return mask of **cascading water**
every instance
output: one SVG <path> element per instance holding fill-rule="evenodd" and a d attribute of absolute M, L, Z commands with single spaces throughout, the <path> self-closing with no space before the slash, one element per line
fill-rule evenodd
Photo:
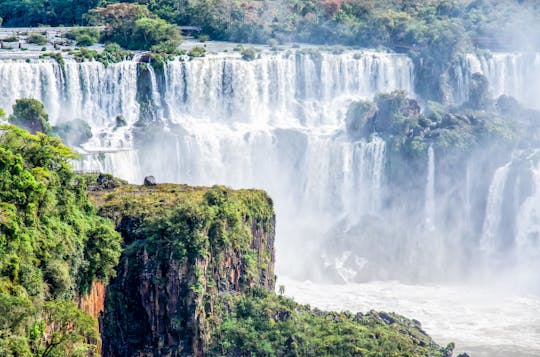
<path fill-rule="evenodd" d="M 430 231 L 435 231 L 435 157 L 433 147 L 430 145 L 428 149 L 428 160 L 427 179 L 425 195 L 425 221 L 426 229 Z"/>
<path fill-rule="evenodd" d="M 496 98 L 503 94 L 514 97 L 519 101 L 528 107 L 540 109 L 539 92 L 540 94 L 540 53 L 525 54 L 521 53 L 494 53 L 482 55 L 467 54 L 452 70 L 454 101 L 458 103 L 464 102 L 468 97 L 471 74 L 480 73 L 486 76 L 489 82 L 492 96 Z"/>
<path fill-rule="evenodd" d="M 505 166 L 501 167 L 496 171 L 492 182 L 489 188 L 489 193 L 487 203 L 480 244 L 481 248 L 488 253 L 494 253 L 498 248 L 498 244 L 497 235 L 502 216 L 502 207 L 504 203 L 504 192 L 509 171 L 510 171 L 510 164 L 506 164 Z"/>

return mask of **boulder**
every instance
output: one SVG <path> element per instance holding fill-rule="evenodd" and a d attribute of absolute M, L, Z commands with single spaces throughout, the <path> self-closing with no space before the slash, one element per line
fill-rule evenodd
<path fill-rule="evenodd" d="M 115 119 L 116 124 L 115 125 L 115 129 L 118 128 L 127 126 L 127 121 L 122 115 L 118 115 Z"/>
<path fill-rule="evenodd" d="M 146 176 L 144 179 L 144 186 L 153 186 L 157 185 L 157 181 L 154 176 Z"/>

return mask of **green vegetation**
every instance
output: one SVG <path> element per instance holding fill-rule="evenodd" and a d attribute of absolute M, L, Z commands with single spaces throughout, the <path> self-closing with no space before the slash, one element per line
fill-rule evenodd
<path fill-rule="evenodd" d="M 130 51 L 122 49 L 118 44 L 114 43 L 108 43 L 104 48 L 102 52 L 86 48 L 74 49 L 68 53 L 77 59 L 84 61 L 98 61 L 102 63 L 106 66 L 111 63 L 117 63 L 133 57 L 133 53 Z M 58 55 L 62 60 L 62 65 L 63 61 L 62 53 L 55 53 L 51 54 L 46 54 L 42 55 L 54 58 Z"/>
<path fill-rule="evenodd" d="M 223 40 L 266 43 L 268 39 L 274 38 L 284 42 L 297 41 L 320 43 L 346 44 L 375 47 L 380 45 L 404 51 L 422 51 L 425 46 L 435 47 L 446 53 L 468 42 L 483 47 L 520 46 L 530 48 L 539 48 L 540 40 L 537 36 L 530 42 L 530 34 L 540 33 L 540 25 L 537 20 L 540 12 L 540 6 L 533 1 L 491 0 L 478 0 L 468 1 L 446 0 L 420 1 L 412 0 L 314 0 L 308 1 L 284 0 L 278 3 L 267 1 L 247 3 L 238 0 L 228 1 L 221 0 L 181 1 L 172 0 L 152 1 L 130 0 L 126 3 L 146 4 L 142 6 L 133 5 L 137 12 L 145 17 L 155 16 L 168 22 L 180 25 L 197 25 L 203 27 L 203 32 L 213 38 Z M 34 0 L 28 1 L 0 0 L 0 15 L 7 26 L 54 25 L 67 25 L 93 23 L 97 13 L 103 14 L 105 8 L 122 10 L 124 14 L 134 15 L 126 4 L 115 1 Z M 106 16 L 106 23 L 113 26 L 115 21 L 126 22 L 118 10 L 114 16 Z M 90 15 L 82 16 L 90 10 Z M 527 29 L 522 29 L 525 22 Z"/>
<path fill-rule="evenodd" d="M 96 350 L 98 342 L 97 323 L 93 318 L 78 309 L 73 302 L 76 296 L 86 293 L 94 280 L 107 281 L 112 275 L 120 253 L 120 238 L 109 221 L 97 216 L 86 195 L 86 187 L 83 180 L 72 172 L 68 161 L 76 156 L 71 150 L 61 144 L 60 140 L 41 133 L 33 135 L 13 126 L 1 126 L 0 137 L 0 355 L 11 356 L 49 355 L 54 356 L 66 355 L 68 351 L 76 355 L 86 355 Z"/>
<path fill-rule="evenodd" d="M 452 343 L 445 349 L 440 349 L 422 330 L 419 324 L 395 314 L 371 312 L 364 315 L 347 312 L 325 312 L 295 303 L 294 301 L 259 288 L 254 288 L 242 295 L 225 295 L 220 301 L 220 309 L 216 315 L 215 326 L 216 330 L 212 337 L 212 354 L 228 356 L 252 355 L 263 356 L 418 356 L 450 356 L 453 348 Z"/>
<path fill-rule="evenodd" d="M 77 46 L 90 46 L 98 42 L 100 37 L 100 33 L 99 30 L 92 28 L 77 28 L 72 30 L 66 34 L 66 38 L 76 41 Z"/>
<path fill-rule="evenodd" d="M 88 19 L 92 24 L 108 26 L 102 34 L 102 40 L 106 42 L 114 42 L 127 49 L 132 50 L 149 50 L 154 46 L 166 42 L 171 46 L 178 46 L 181 41 L 181 36 L 178 29 L 164 20 L 155 16 L 148 11 L 147 6 L 122 3 L 108 5 L 106 8 L 98 8 L 89 12 Z"/>
<path fill-rule="evenodd" d="M 243 59 L 247 61 L 251 61 L 255 59 L 256 57 L 256 51 L 252 48 L 246 48 L 241 50 L 241 54 L 242 58 Z"/>
<path fill-rule="evenodd" d="M 262 191 L 252 190 L 243 190 L 235 191 L 219 186 L 208 188 L 183 185 L 163 184 L 150 188 L 116 183 L 113 192 L 99 190 L 96 175 L 86 175 L 88 184 L 97 186 L 91 193 L 91 199 L 99 209 L 99 215 L 110 218 L 128 215 L 132 221 L 145 221 L 141 226 L 133 227 L 126 231 L 121 230 L 122 234 L 134 237 L 144 237 L 144 243 L 152 251 L 157 247 L 166 248 L 168 244 L 174 244 L 178 260 L 188 256 L 219 255 L 221 251 L 231 248 L 237 249 L 244 253 L 252 252 L 249 243 L 249 232 L 243 224 L 254 219 L 269 228 L 268 224 L 273 218 L 272 200 Z M 190 228 L 198 231 L 185 232 L 181 241 L 172 242 L 166 239 L 178 237 L 173 233 L 187 216 L 195 225 Z M 208 231 L 208 237 L 203 233 Z"/>
<path fill-rule="evenodd" d="M 44 45 L 48 43 L 48 41 L 47 37 L 41 34 L 37 33 L 33 33 L 28 36 L 27 41 L 29 43 L 39 45 Z"/>
<path fill-rule="evenodd" d="M 204 57 L 206 54 L 206 50 L 204 47 L 196 46 L 194 47 L 188 51 L 188 56 L 193 57 Z"/>
<path fill-rule="evenodd" d="M 48 116 L 42 103 L 35 99 L 18 99 L 13 107 L 13 113 L 9 118 L 9 122 L 27 130 L 34 134 L 38 132 L 45 133 L 49 133 L 51 130 L 48 120 Z"/>
<path fill-rule="evenodd" d="M 126 2 L 95 0 L 75 4 L 73 0 L 34 0 L 22 2 L 13 0 L 0 0 L 0 14 L 9 26 L 20 26 L 44 24 L 97 24 L 107 26 L 99 41 L 116 43 L 129 50 L 152 50 L 159 53 L 175 54 L 181 38 L 176 25 L 193 25 L 202 27 L 201 43 L 206 41 L 206 34 L 213 39 L 268 44 L 275 50 L 277 43 L 298 42 L 369 47 L 406 53 L 414 60 L 416 67 L 416 93 L 427 100 L 444 101 L 446 96 L 447 69 L 464 53 L 478 48 L 496 50 L 540 50 L 540 23 L 536 20 L 540 15 L 540 6 L 533 1 L 495 0 L 473 0 L 469 1 L 447 0 L 420 1 L 414 0 L 320 0 L 302 1 L 294 0 L 246 2 L 238 0 L 175 0 L 149 1 L 131 0 Z M 81 34 L 77 40 L 78 46 L 88 46 L 94 43 L 96 37 L 90 34 Z M 67 16 L 66 9 L 73 9 L 73 15 Z"/>
<path fill-rule="evenodd" d="M 354 138 L 367 137 L 375 132 L 390 142 L 390 146 L 395 153 L 406 154 L 406 160 L 414 158 L 425 151 L 430 144 L 447 153 L 451 151 L 466 154 L 477 148 L 484 147 L 488 143 L 495 146 L 511 148 L 520 145 L 533 145 L 540 142 L 540 133 L 534 125 L 538 112 L 522 108 L 516 100 L 510 97 L 503 96 L 494 101 L 489 98 L 486 78 L 478 73 L 472 76 L 471 89 L 468 100 L 462 106 L 447 106 L 434 102 L 428 102 L 426 109 L 422 114 L 416 100 L 408 98 L 403 91 L 377 95 L 373 103 L 367 102 L 355 102 L 351 104 L 346 117 L 348 134 Z"/>
<path fill-rule="evenodd" d="M 4 26 L 17 27 L 37 26 L 41 24 L 54 26 L 63 25 L 74 25 L 83 23 L 83 16 L 88 10 L 97 6 L 101 0 L 29 0 L 25 1 L 15 0 L 0 0 L 0 15 L 4 20 Z"/>
<path fill-rule="evenodd" d="M 0 41 L 7 42 L 18 42 L 19 40 L 19 38 L 15 36 L 8 36 L 8 37 L 0 39 Z"/>

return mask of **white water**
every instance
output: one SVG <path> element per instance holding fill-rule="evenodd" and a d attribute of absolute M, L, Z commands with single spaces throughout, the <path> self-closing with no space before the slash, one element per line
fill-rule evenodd
<path fill-rule="evenodd" d="M 540 168 L 534 169 L 535 187 L 534 194 L 529 197 L 523 204 L 518 214 L 517 224 L 518 228 L 516 239 L 516 248 L 518 252 L 518 256 L 525 256 L 532 260 L 537 261 L 540 255 Z"/>
<path fill-rule="evenodd" d="M 497 238 L 497 234 L 500 223 L 501 225 L 502 211 L 502 207 L 504 203 L 504 192 L 508 175 L 510 168 L 510 164 L 507 164 L 496 171 L 492 182 L 489 188 L 489 192 L 488 197 L 480 244 L 482 249 L 488 253 L 492 253 L 499 249 Z"/>
<path fill-rule="evenodd" d="M 425 195 L 425 221 L 426 229 L 430 231 L 435 231 L 435 166 L 435 157 L 434 150 L 431 144 L 428 149 L 428 157 L 427 180 Z"/>
<path fill-rule="evenodd" d="M 456 68 L 454 73 L 456 84 L 454 93 L 456 102 L 464 102 L 468 96 L 470 76 L 474 73 L 481 73 L 489 80 L 491 95 L 496 98 L 503 94 L 515 97 L 519 101 L 530 108 L 540 109 L 539 92 L 540 94 L 540 53 L 527 54 L 517 53 L 495 53 L 484 55 L 476 55 L 470 54 L 466 55 L 463 62 Z"/>

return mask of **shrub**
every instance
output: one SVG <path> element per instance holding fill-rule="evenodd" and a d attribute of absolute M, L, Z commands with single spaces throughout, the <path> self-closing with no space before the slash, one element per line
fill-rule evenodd
<path fill-rule="evenodd" d="M 47 37 L 41 34 L 35 33 L 33 33 L 28 36 L 27 41 L 29 43 L 39 45 L 43 45 L 47 44 L 48 40 Z"/>
<path fill-rule="evenodd" d="M 254 49 L 252 48 L 246 48 L 241 51 L 241 55 L 243 60 L 249 61 L 254 60 L 256 56 L 256 53 Z"/>
<path fill-rule="evenodd" d="M 91 46 L 95 43 L 94 42 L 93 38 L 87 35 L 83 35 L 79 37 L 77 41 L 77 46 Z"/>
<path fill-rule="evenodd" d="M 209 41 L 209 36 L 205 34 L 201 34 L 200 36 L 199 34 L 198 40 L 202 43 Z"/>
<path fill-rule="evenodd" d="M 206 49 L 203 47 L 195 46 L 197 47 L 193 47 L 188 53 L 188 56 L 193 57 L 204 57 L 206 53 Z"/>
<path fill-rule="evenodd" d="M 153 46 L 152 45 L 151 51 L 155 53 L 174 54 L 178 54 L 178 43 L 177 43 L 173 41 L 165 41 Z"/>
<path fill-rule="evenodd" d="M 279 43 L 276 39 L 272 38 L 267 41 L 268 46 L 269 46 L 273 48 L 277 47 L 279 44 Z"/>
<path fill-rule="evenodd" d="M 98 29 L 92 28 L 75 28 L 77 29 L 73 29 L 67 33 L 66 33 L 65 37 L 69 39 L 73 40 L 80 43 L 82 38 L 90 38 L 92 43 L 94 43 L 98 42 L 100 35 L 100 33 Z"/>
<path fill-rule="evenodd" d="M 19 40 L 19 38 L 15 36 L 11 36 L 1 39 L 1 41 L 6 42 L 18 42 Z"/>

